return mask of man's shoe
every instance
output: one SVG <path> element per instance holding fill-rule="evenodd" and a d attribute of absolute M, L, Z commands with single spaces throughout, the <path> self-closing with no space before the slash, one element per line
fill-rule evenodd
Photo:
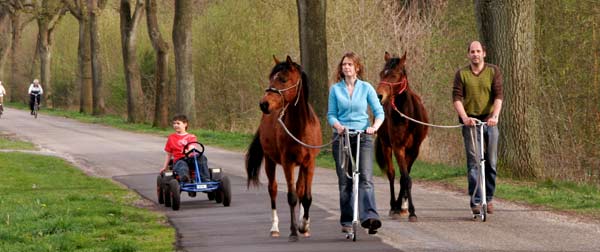
<path fill-rule="evenodd" d="M 471 206 L 472 213 L 475 215 L 480 214 L 480 207 L 478 206 L 473 206 L 472 208 Z"/>
<path fill-rule="evenodd" d="M 488 214 L 492 214 L 494 213 L 494 209 L 493 204 L 494 203 L 490 202 L 488 203 L 487 204 L 487 212 Z"/>

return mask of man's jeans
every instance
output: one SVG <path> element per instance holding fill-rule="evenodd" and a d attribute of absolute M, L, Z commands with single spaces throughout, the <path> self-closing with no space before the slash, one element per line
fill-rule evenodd
<path fill-rule="evenodd" d="M 484 146 L 485 168 L 486 192 L 486 199 L 489 203 L 493 198 L 496 185 L 497 146 L 498 146 L 499 131 L 497 126 L 489 127 L 491 126 L 484 125 L 483 133 L 484 135 Z M 467 160 L 468 185 L 469 195 L 472 196 L 477 186 L 478 180 L 478 169 L 480 165 L 480 145 L 480 131 L 478 127 L 470 127 L 464 126 L 462 129 L 462 133 L 465 145 Z M 471 207 L 481 202 L 481 197 L 478 189 L 471 202 Z"/>
<path fill-rule="evenodd" d="M 376 207 L 374 192 L 374 186 L 372 181 L 373 157 L 373 141 L 371 136 L 365 134 L 361 134 L 360 159 L 359 164 L 359 217 L 361 223 L 371 218 L 379 219 Z M 343 135 L 340 135 L 338 139 L 332 145 L 334 158 L 336 165 L 336 171 L 338 178 L 338 183 L 340 195 L 340 208 L 341 212 L 340 223 L 345 226 L 352 224 L 353 215 L 352 186 L 351 172 L 353 168 L 349 159 L 346 163 L 350 172 L 348 179 L 346 170 L 340 166 L 342 161 L 339 159 L 340 145 Z M 356 137 L 350 137 L 353 156 L 355 157 L 356 153 Z M 334 133 L 333 139 L 337 138 L 338 133 Z"/>

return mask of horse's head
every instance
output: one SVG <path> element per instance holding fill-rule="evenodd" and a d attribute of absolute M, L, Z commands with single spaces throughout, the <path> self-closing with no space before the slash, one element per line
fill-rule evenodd
<path fill-rule="evenodd" d="M 380 73 L 380 81 L 377 87 L 376 91 L 379 99 L 382 104 L 386 103 L 390 98 L 397 94 L 400 94 L 405 91 L 408 87 L 408 83 L 405 66 L 406 60 L 406 51 L 401 58 L 395 56 L 391 56 L 388 52 L 385 52 L 385 64 L 384 68 Z"/>
<path fill-rule="evenodd" d="M 259 105 L 264 114 L 268 114 L 272 111 L 279 109 L 290 103 L 297 103 L 301 92 L 304 89 L 302 81 L 302 71 L 301 66 L 296 63 L 288 56 L 284 62 L 280 62 L 275 56 L 273 56 L 275 64 L 269 76 L 269 87 L 265 90 L 265 94 L 260 101 Z"/>

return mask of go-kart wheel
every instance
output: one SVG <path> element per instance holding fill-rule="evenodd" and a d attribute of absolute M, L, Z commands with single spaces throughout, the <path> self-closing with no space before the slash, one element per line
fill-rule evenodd
<path fill-rule="evenodd" d="M 219 204 L 223 202 L 223 192 L 220 184 L 219 187 L 214 191 L 215 195 L 215 199 L 216 203 L 220 203 Z"/>
<path fill-rule="evenodd" d="M 159 175 L 157 177 L 157 193 L 158 203 L 160 204 L 164 204 L 164 191 L 162 185 L 162 177 L 163 176 Z"/>
<path fill-rule="evenodd" d="M 222 195 L 222 202 L 225 207 L 226 207 L 230 206 L 231 200 L 231 190 L 230 181 L 228 177 L 226 176 L 224 176 L 221 182 L 221 186 L 220 184 Z"/>
<path fill-rule="evenodd" d="M 207 192 L 207 196 L 209 200 L 215 200 L 215 192 Z"/>
<path fill-rule="evenodd" d="M 170 181 L 169 182 L 169 186 L 171 202 L 171 206 L 174 211 L 179 210 L 180 206 L 180 188 L 179 184 L 177 180 L 172 180 Z"/>
<path fill-rule="evenodd" d="M 171 207 L 172 205 L 172 201 L 171 192 L 169 184 L 169 182 L 167 182 L 163 184 L 163 188 L 164 202 L 165 207 Z M 177 182 L 177 180 L 173 179 L 169 181 L 173 181 Z M 163 182 L 165 182 L 164 180 Z"/>

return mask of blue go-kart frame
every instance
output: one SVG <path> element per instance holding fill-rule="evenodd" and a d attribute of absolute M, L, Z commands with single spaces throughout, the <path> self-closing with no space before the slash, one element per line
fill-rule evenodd
<path fill-rule="evenodd" d="M 203 157 L 205 148 L 204 145 L 198 142 L 191 142 L 185 145 L 184 150 L 185 157 L 192 160 L 194 171 L 191 182 L 183 182 L 178 174 L 172 170 L 172 163 L 169 167 L 168 171 L 162 172 L 157 178 L 157 192 L 158 202 L 165 205 L 166 207 L 170 207 L 174 210 L 179 210 L 181 203 L 180 192 L 188 192 L 189 197 L 195 197 L 198 192 L 206 193 L 209 200 L 214 200 L 218 203 L 222 203 L 226 207 L 230 206 L 231 200 L 231 191 L 229 178 L 224 175 L 221 168 L 209 168 L 209 172 L 210 178 L 201 178 L 199 159 Z M 185 151 L 191 143 L 199 145 L 202 149 L 193 148 L 186 152 Z"/>

